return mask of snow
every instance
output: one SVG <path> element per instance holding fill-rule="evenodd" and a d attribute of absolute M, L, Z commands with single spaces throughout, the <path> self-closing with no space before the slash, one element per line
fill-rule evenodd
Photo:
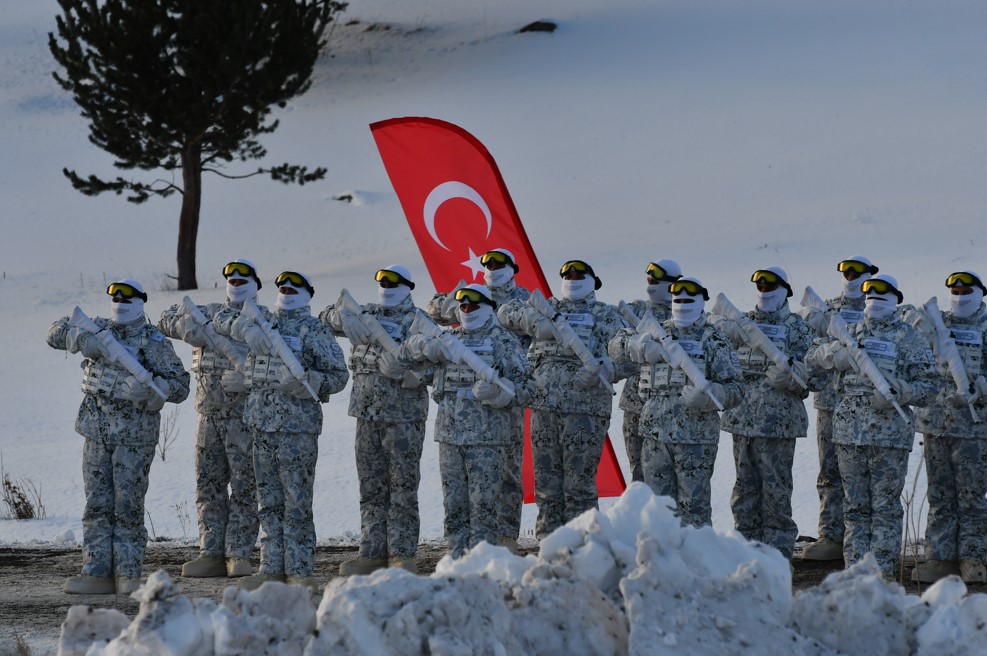
<path fill-rule="evenodd" d="M 199 303 L 222 301 L 221 264 L 241 256 L 255 261 L 266 280 L 289 267 L 313 276 L 317 312 L 345 286 L 361 302 L 376 297 L 371 272 L 383 264 L 403 262 L 419 280 L 413 297 L 422 306 L 434 292 L 370 136 L 368 123 L 397 116 L 432 116 L 458 124 L 481 140 L 496 158 L 544 270 L 576 255 L 590 261 L 605 283 L 597 296 L 608 302 L 643 297 L 643 265 L 667 256 L 744 310 L 754 303 L 748 272 L 771 264 L 786 268 L 796 290 L 809 283 L 826 298 L 840 289 L 834 262 L 860 251 L 900 281 L 907 301 L 918 304 L 941 292 L 945 275 L 962 267 L 981 271 L 987 192 L 981 173 L 987 152 L 984 125 L 987 5 L 969 0 L 952 2 L 732 0 L 509 0 L 482 2 L 360 0 L 334 28 L 332 55 L 316 71 L 312 90 L 277 113 L 281 127 L 263 140 L 272 161 L 329 166 L 327 182 L 295 188 L 262 181 L 206 179 L 198 244 Z M 153 318 L 185 294 L 171 290 L 180 199 L 157 200 L 136 207 L 113 195 L 87 199 L 70 188 L 60 169 L 116 177 L 111 157 L 88 143 L 85 121 L 49 75 L 54 66 L 45 42 L 59 8 L 54 0 L 0 3 L 0 145 L 0 189 L 6 205 L 0 219 L 0 400 L 0 453 L 6 474 L 38 486 L 48 518 L 32 522 L 0 521 L 0 544 L 78 543 L 84 499 L 80 468 L 81 438 L 71 430 L 80 400 L 78 358 L 48 349 L 43 340 L 50 323 L 78 305 L 91 314 L 106 314 L 105 284 L 132 276 L 149 290 L 148 314 Z M 534 566 L 482 553 L 442 568 L 442 577 L 478 575 L 522 591 L 523 603 L 547 611 L 578 634 L 579 614 L 561 605 L 578 585 L 595 585 L 628 618 L 632 651 L 652 646 L 698 652 L 713 634 L 837 636 L 841 650 L 874 652 L 907 634 L 909 648 L 963 654 L 953 636 L 966 635 L 975 650 L 980 595 L 954 600 L 944 584 L 921 604 L 873 578 L 863 565 L 821 589 L 786 602 L 772 556 L 730 540 L 733 469 L 729 437 L 723 435 L 713 477 L 713 529 L 674 533 L 660 512 L 603 499 L 600 515 L 579 520 L 542 543 L 542 562 Z M 315 525 L 320 541 L 354 541 L 359 533 L 358 492 L 346 391 L 327 402 L 316 477 Z M 153 465 L 147 503 L 149 532 L 157 538 L 196 540 L 191 402 L 178 407 L 176 440 Z M 816 535 L 817 513 L 814 413 L 809 402 L 810 434 L 797 444 L 793 512 L 801 534 Z M 720 601 L 709 626 L 697 626 L 707 615 L 683 610 L 658 624 L 650 607 L 653 588 L 668 584 L 684 595 L 700 588 Z M 436 451 L 429 428 L 422 464 L 422 537 L 441 537 L 442 511 Z M 917 437 L 906 490 L 916 490 L 908 521 L 912 541 L 923 531 L 925 483 Z M 341 584 L 340 595 L 353 586 L 424 586 L 400 573 Z M 560 24 L 552 35 L 513 33 L 521 25 L 546 17 Z M 616 406 L 609 431 L 620 461 L 626 463 L 620 431 L 622 416 Z M 486 600 L 480 583 L 450 585 L 447 594 Z M 435 649 L 458 650 L 459 634 L 435 633 Z M 797 620 L 800 599 L 819 596 L 816 611 Z M 510 614 L 498 636 L 508 640 L 523 634 Z M 527 506 L 522 529 L 530 536 L 536 508 Z M 579 572 L 580 583 L 557 577 L 562 569 Z M 273 285 L 267 285 L 260 301 L 273 303 Z M 441 606 L 421 589 L 415 600 Z M 637 542 L 638 524 L 652 539 Z M 871 606 L 888 609 L 879 623 Z M 393 28 L 367 31 L 375 21 Z M 177 346 L 187 364 L 192 350 Z M 358 612 L 388 613 L 377 605 Z"/>

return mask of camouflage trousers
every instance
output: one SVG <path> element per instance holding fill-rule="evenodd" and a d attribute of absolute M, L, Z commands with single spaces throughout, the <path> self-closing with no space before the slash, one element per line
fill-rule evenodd
<path fill-rule="evenodd" d="M 83 574 L 101 577 L 124 576 L 138 579 L 141 575 L 147 534 L 144 519 L 145 497 L 149 482 L 149 472 L 155 451 L 155 444 L 131 445 L 114 445 L 86 438 L 83 452 L 83 474 L 86 497 L 86 502 L 83 518 Z"/>
<path fill-rule="evenodd" d="M 640 426 L 641 412 L 625 411 L 622 426 L 623 435 L 632 481 L 645 481 L 642 452 L 644 448 L 645 439 Z"/>
<path fill-rule="evenodd" d="M 661 442 L 655 439 L 645 439 L 641 455 L 644 481 L 656 495 L 670 497 L 677 502 L 677 513 L 684 523 L 697 526 L 711 526 L 711 479 L 718 448 L 718 444 L 678 444 Z"/>
<path fill-rule="evenodd" d="M 792 515 L 793 469 L 795 439 L 755 437 L 733 435 L 733 451 L 736 469 L 736 480 L 731 497 L 731 506 L 736 530 L 749 540 L 759 541 L 775 548 L 787 558 L 791 559 L 798 530 Z"/>
<path fill-rule="evenodd" d="M 498 544 L 498 527 L 496 511 L 505 462 L 505 446 L 461 446 L 439 443 L 439 459 L 445 516 L 444 526 L 449 552 L 454 558 L 460 557 L 469 549 L 484 541 L 494 545 Z"/>
<path fill-rule="evenodd" d="M 506 459 L 503 469 L 503 479 L 501 483 L 501 493 L 497 501 L 498 533 L 500 537 L 514 539 L 519 538 L 524 496 L 522 474 L 525 431 L 525 412 L 513 412 L 512 417 L 512 436 L 510 446 L 505 447 Z"/>
<path fill-rule="evenodd" d="M 532 410 L 531 435 L 535 481 L 535 496 L 539 511 L 536 523 L 536 536 L 542 539 L 564 524 L 587 510 L 598 508 L 598 495 L 596 485 L 597 471 L 610 418 L 580 413 L 565 414 L 543 410 Z"/>
<path fill-rule="evenodd" d="M 931 559 L 952 561 L 969 558 L 983 560 L 987 557 L 987 497 L 987 440 L 945 437 L 923 435 L 928 485 L 929 510 L 925 539 L 927 556 Z"/>
<path fill-rule="evenodd" d="M 386 558 L 390 556 L 413 557 L 417 551 L 420 529 L 418 493 L 420 478 L 420 464 L 426 427 L 424 420 L 402 423 L 375 421 L 358 418 L 355 442 L 356 466 L 359 479 L 361 526 L 360 556 L 370 558 Z"/>
<path fill-rule="evenodd" d="M 828 538 L 838 543 L 842 543 L 844 534 L 843 505 L 843 487 L 835 447 L 832 441 L 833 433 L 833 411 L 818 409 L 816 422 L 819 465 L 816 487 L 820 503 L 820 510 L 818 526 L 818 538 Z"/>
<path fill-rule="evenodd" d="M 909 450 L 874 446 L 860 446 L 835 444 L 844 488 L 844 559 L 848 566 L 859 561 L 869 552 L 873 553 L 884 577 L 891 581 L 897 579 L 902 546 L 903 514 L 901 495 L 906 478 Z"/>
<path fill-rule="evenodd" d="M 261 561 L 259 572 L 270 574 L 284 574 L 292 576 L 311 576 L 314 566 L 314 554 L 316 538 L 313 515 L 313 484 L 318 452 L 317 435 L 312 433 L 268 432 L 259 431 L 255 435 L 254 458 L 259 506 Z"/>
<path fill-rule="evenodd" d="M 253 456 L 253 435 L 243 422 L 241 416 L 222 417 L 200 414 L 197 419 L 195 443 L 196 500 L 201 552 L 210 556 L 249 558 L 257 538 L 258 526 L 256 490 Z"/>

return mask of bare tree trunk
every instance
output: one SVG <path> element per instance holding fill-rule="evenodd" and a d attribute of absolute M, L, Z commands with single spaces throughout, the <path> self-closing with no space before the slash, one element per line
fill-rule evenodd
<path fill-rule="evenodd" d="M 183 196 L 179 225 L 177 253 L 178 281 L 178 290 L 197 289 L 196 272 L 196 246 L 201 204 L 201 148 L 197 145 L 187 146 L 182 154 Z"/>

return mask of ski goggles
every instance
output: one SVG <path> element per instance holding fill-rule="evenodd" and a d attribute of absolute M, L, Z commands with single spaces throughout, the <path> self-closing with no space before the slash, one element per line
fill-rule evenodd
<path fill-rule="evenodd" d="M 387 269 L 377 270 L 375 276 L 375 280 L 379 283 L 384 281 L 394 284 L 403 284 L 412 289 L 415 288 L 413 284 L 398 273 Z"/>
<path fill-rule="evenodd" d="M 485 267 L 492 263 L 499 264 L 506 266 L 514 266 L 514 263 L 510 257 L 504 253 L 499 251 L 488 251 L 481 256 L 481 264 Z"/>
<path fill-rule="evenodd" d="M 862 275 L 868 273 L 873 273 L 871 265 L 855 260 L 845 260 L 838 263 L 837 270 L 841 273 L 846 273 L 853 272 Z"/>
<path fill-rule="evenodd" d="M 138 298 L 145 302 L 147 301 L 147 297 L 146 293 L 140 291 L 131 285 L 124 283 L 112 283 L 107 288 L 107 294 L 111 296 L 120 296 L 125 299 Z"/>
<path fill-rule="evenodd" d="M 309 283 L 303 275 L 297 272 L 289 271 L 285 271 L 278 275 L 275 281 L 276 286 L 279 287 L 286 285 L 307 290 L 310 295 L 314 297 L 314 289 Z"/>
<path fill-rule="evenodd" d="M 660 281 L 673 282 L 678 279 L 678 277 L 670 276 L 665 269 L 652 261 L 646 268 L 646 275 L 653 279 Z"/>
<path fill-rule="evenodd" d="M 878 295 L 893 294 L 898 295 L 901 293 L 896 288 L 885 280 L 877 279 L 869 279 L 862 282 L 861 289 L 865 294 L 872 293 Z"/>
<path fill-rule="evenodd" d="M 703 286 L 696 282 L 691 280 L 678 280 L 671 283 L 669 287 L 669 291 L 672 295 L 676 295 L 683 293 L 694 296 L 702 295 L 704 298 L 708 298 L 708 291 Z"/>
<path fill-rule="evenodd" d="M 758 283 L 764 283 L 769 284 L 782 285 L 787 287 L 787 283 L 777 274 L 771 271 L 765 270 L 756 270 L 751 277 L 751 282 Z"/>
<path fill-rule="evenodd" d="M 223 269 L 223 276 L 228 278 L 234 275 L 239 275 L 243 277 L 257 277 L 254 269 L 250 265 L 240 262 L 230 262 Z"/>
<path fill-rule="evenodd" d="M 494 305 L 492 301 L 480 292 L 474 289 L 463 288 L 456 291 L 454 298 L 461 304 L 476 304 L 485 303 L 490 305 Z"/>
<path fill-rule="evenodd" d="M 950 275 L 946 280 L 946 287 L 962 286 L 979 287 L 982 289 L 984 288 L 982 281 L 974 275 L 968 272 L 962 271 L 964 272 L 956 272 Z"/>
<path fill-rule="evenodd" d="M 590 275 L 595 277 L 593 271 L 592 267 L 585 262 L 580 260 L 572 260 L 563 264 L 560 270 L 560 276 L 562 277 L 571 272 L 576 272 Z"/>

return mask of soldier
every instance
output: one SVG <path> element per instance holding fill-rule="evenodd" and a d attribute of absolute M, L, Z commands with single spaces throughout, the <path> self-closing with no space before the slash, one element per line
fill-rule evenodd
<path fill-rule="evenodd" d="M 415 557 L 418 543 L 420 525 L 418 499 L 420 465 L 428 411 L 427 389 L 421 378 L 401 372 L 397 380 L 381 375 L 383 347 L 355 314 L 343 308 L 329 306 L 319 316 L 337 335 L 344 334 L 352 345 L 349 364 L 353 378 L 348 414 L 357 420 L 355 451 L 360 490 L 361 535 L 359 556 L 340 564 L 340 575 L 367 574 L 384 567 L 394 566 L 417 572 Z M 379 302 L 363 305 L 363 311 L 377 322 L 395 342 L 401 343 L 407 338 L 411 324 L 418 313 L 410 294 L 415 285 L 407 268 L 399 264 L 379 269 L 374 276 L 379 286 Z"/>
<path fill-rule="evenodd" d="M 925 537 L 927 561 L 913 569 L 913 581 L 931 583 L 950 574 L 959 574 L 966 583 L 984 583 L 987 579 L 984 561 L 987 556 L 987 431 L 987 382 L 984 365 L 987 354 L 987 309 L 983 302 L 985 287 L 979 275 L 969 270 L 952 273 L 945 282 L 949 291 L 950 309 L 942 313 L 942 319 L 956 348 L 969 386 L 960 390 L 952 377 L 937 335 L 930 331 L 928 335 L 939 356 L 940 392 L 928 406 L 916 412 L 917 429 L 922 432 L 928 485 L 929 511 Z M 970 410 L 976 411 L 976 420 Z"/>
<path fill-rule="evenodd" d="M 615 306 L 595 300 L 595 292 L 602 284 L 590 265 L 581 260 L 569 260 L 560 268 L 560 275 L 563 279 L 561 296 L 548 299 L 559 317 L 564 317 L 581 344 L 600 364 L 597 370 L 585 367 L 572 347 L 581 348 L 576 344 L 564 344 L 556 338 L 557 325 L 530 306 L 512 302 L 498 313 L 501 323 L 513 332 L 523 332 L 533 339 L 527 355 L 533 374 L 531 433 L 538 514 L 536 533 L 539 540 L 583 512 L 598 507 L 596 474 L 612 410 L 612 397 L 602 380 L 612 382 L 616 374 L 607 353 L 607 346 L 618 330 L 626 326 Z"/>
<path fill-rule="evenodd" d="M 53 348 L 81 354 L 85 357 L 82 387 L 84 393 L 75 428 L 84 438 L 83 463 L 86 503 L 83 519 L 83 575 L 69 578 L 64 585 L 64 592 L 82 594 L 128 594 L 139 587 L 147 534 L 144 523 L 144 503 L 149 481 L 148 476 L 159 434 L 160 411 L 166 401 L 178 404 L 188 396 L 190 379 L 172 345 L 144 316 L 147 295 L 140 283 L 130 278 L 108 285 L 107 293 L 111 298 L 111 319 L 97 318 L 93 321 L 101 333 L 106 332 L 153 377 L 153 388 L 139 380 L 94 333 L 71 324 L 68 316 L 53 323 L 46 341 Z"/>
<path fill-rule="evenodd" d="M 812 330 L 801 317 L 791 312 L 787 300 L 793 294 L 786 272 L 777 266 L 754 271 L 751 280 L 757 288 L 756 309 L 747 313 L 764 335 L 790 358 L 790 368 L 784 369 L 772 362 L 761 349 L 751 345 L 737 322 L 714 314 L 713 320 L 736 346 L 744 381 L 742 402 L 722 414 L 721 428 L 733 434 L 733 447 L 737 479 L 730 499 L 736 530 L 748 539 L 760 541 L 776 548 L 787 558 L 791 559 L 798 530 L 792 515 L 793 467 L 796 438 L 807 435 L 807 415 L 803 401 L 809 394 L 796 380 L 805 380 L 804 356 L 812 340 Z"/>
<path fill-rule="evenodd" d="M 725 407 L 733 407 L 741 400 L 741 374 L 736 354 L 726 337 L 708 321 L 704 309 L 709 293 L 697 278 L 686 277 L 670 283 L 671 317 L 661 325 L 699 368 L 710 385 L 708 393 L 697 387 L 681 368 L 669 364 L 671 358 L 659 342 L 646 332 L 637 333 L 621 330 L 611 342 L 609 350 L 615 365 L 630 361 L 639 366 L 640 392 L 644 401 L 641 416 L 641 427 L 633 429 L 644 436 L 641 454 L 643 479 L 657 495 L 669 496 L 677 502 L 678 513 L 684 522 L 696 526 L 711 525 L 711 478 L 719 442 L 720 419 L 714 396 Z"/>
<path fill-rule="evenodd" d="M 641 460 L 641 455 L 644 436 L 641 429 L 641 414 L 646 396 L 640 389 L 640 362 L 630 362 L 625 358 L 623 362 L 630 365 L 627 371 L 618 371 L 617 378 L 625 380 L 622 394 L 617 406 L 623 410 L 623 435 L 632 481 L 644 481 Z M 647 290 L 647 300 L 634 300 L 627 304 L 629 311 L 640 320 L 649 311 L 659 323 L 665 321 L 671 316 L 672 296 L 669 291 L 669 285 L 682 277 L 680 266 L 673 260 L 661 259 L 656 262 L 650 262 L 646 268 Z M 631 329 L 623 329 L 621 344 L 636 333 Z"/>
<path fill-rule="evenodd" d="M 248 350 L 244 343 L 228 340 L 235 359 L 208 346 L 205 326 L 184 310 L 182 305 L 173 305 L 162 313 L 157 327 L 168 337 L 185 341 L 194 347 L 192 369 L 197 378 L 195 405 L 198 415 L 195 438 L 196 501 L 200 541 L 200 554 L 196 559 L 182 564 L 182 577 L 239 577 L 251 574 L 250 556 L 258 531 L 256 492 L 253 459 L 253 435 L 243 419 L 246 391 L 243 373 L 237 370 L 236 362 L 245 363 Z M 226 302 L 198 306 L 199 311 L 209 322 L 223 309 L 239 310 L 246 299 L 255 299 L 262 284 L 252 263 L 244 258 L 226 264 L 222 272 L 226 280 Z"/>
<path fill-rule="evenodd" d="M 511 407 L 512 415 L 512 433 L 513 439 L 509 448 L 508 463 L 504 470 L 504 479 L 501 486 L 501 494 L 497 501 L 500 544 L 507 547 L 513 553 L 517 553 L 517 540 L 519 536 L 524 496 L 522 473 L 524 442 L 524 407 L 514 403 Z M 481 257 L 481 263 L 485 268 L 484 281 L 499 309 L 510 303 L 524 304 L 530 296 L 530 291 L 517 285 L 514 275 L 520 271 L 512 253 L 502 247 L 485 252 Z M 455 290 L 449 294 L 437 293 L 426 307 L 427 314 L 437 325 L 450 326 L 458 323 L 458 313 L 459 305 L 455 298 Z M 515 334 L 524 350 L 530 346 L 531 337 L 523 333 Z"/>
<path fill-rule="evenodd" d="M 865 297 L 864 320 L 848 326 L 850 336 L 882 374 L 894 394 L 890 401 L 881 394 L 843 342 L 833 339 L 817 339 L 809 350 L 805 360 L 812 376 L 814 369 L 836 370 L 840 399 L 834 412 L 833 435 L 844 491 L 844 560 L 849 565 L 861 560 L 867 552 L 873 552 L 885 578 L 894 580 L 899 566 L 903 525 L 903 511 L 900 497 L 904 484 L 914 431 L 909 421 L 899 415 L 892 401 L 902 406 L 926 404 L 937 392 L 938 385 L 926 341 L 919 333 L 900 319 L 896 310 L 903 297 L 894 278 L 881 273 L 861 284 Z"/>
<path fill-rule="evenodd" d="M 264 313 L 264 321 L 273 323 L 276 331 L 266 332 L 261 324 L 238 309 L 226 308 L 217 313 L 214 322 L 217 332 L 247 344 L 250 350 L 246 386 L 249 391 L 244 412 L 245 423 L 254 431 L 254 462 L 261 529 L 261 558 L 259 573 L 239 579 L 238 587 L 253 590 L 269 580 L 319 587 L 312 576 L 314 564 L 315 532 L 312 506 L 314 476 L 323 416 L 321 405 L 345 387 L 349 377 L 342 351 L 327 326 L 311 315 L 310 303 L 315 291 L 308 277 L 301 273 L 285 270 L 274 280 L 279 290 L 276 309 L 272 317 Z M 288 369 L 292 359 L 305 369 L 299 379 Z"/>
<path fill-rule="evenodd" d="M 500 536 L 496 508 L 514 434 L 512 406 L 527 401 L 528 367 L 518 340 L 498 323 L 494 314 L 495 303 L 489 290 L 482 285 L 472 284 L 457 291 L 459 327 L 449 331 L 459 342 L 422 334 L 412 335 L 401 348 L 400 359 L 415 362 L 431 362 L 437 365 L 433 375 L 433 398 L 438 404 L 434 439 L 438 442 L 445 516 L 444 527 L 450 555 L 456 559 L 483 541 L 497 545 Z M 515 389 L 513 395 L 498 385 L 481 378 L 466 364 L 458 349 L 467 349 L 477 355 Z"/>
<path fill-rule="evenodd" d="M 842 559 L 844 530 L 843 513 L 843 490 L 835 448 L 832 442 L 833 412 L 839 399 L 835 376 L 832 371 L 827 371 L 821 378 L 812 381 L 811 387 L 816 390 L 814 397 L 814 407 L 817 412 L 816 424 L 819 464 L 820 468 L 816 485 L 820 503 L 817 540 L 804 548 L 802 559 L 822 561 Z M 867 257 L 857 255 L 838 262 L 837 269 L 842 275 L 842 291 L 840 295 L 826 301 L 831 311 L 838 312 L 847 324 L 856 323 L 863 319 L 864 295 L 860 288 L 863 282 L 878 273 L 878 267 L 873 265 Z M 803 315 L 818 337 L 827 338 L 831 313 L 807 308 Z"/>

